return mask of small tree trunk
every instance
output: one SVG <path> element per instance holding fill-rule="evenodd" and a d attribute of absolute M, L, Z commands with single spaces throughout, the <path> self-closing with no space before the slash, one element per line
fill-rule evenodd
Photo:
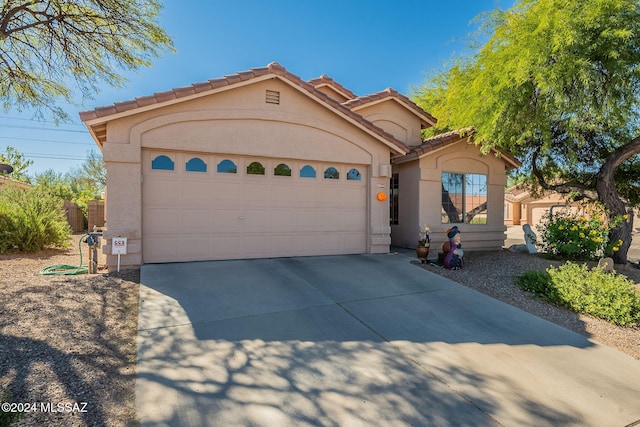
<path fill-rule="evenodd" d="M 628 252 L 631 244 L 632 238 L 633 214 L 632 208 L 627 211 L 629 216 L 630 217 L 619 226 L 611 230 L 609 234 L 609 242 L 617 242 L 619 239 L 623 242 L 618 251 L 614 252 L 613 257 L 614 263 L 619 264 L 626 264 L 628 261 Z"/>
<path fill-rule="evenodd" d="M 636 137 L 628 143 L 615 150 L 606 160 L 598 172 L 596 186 L 599 201 L 602 203 L 612 216 L 625 215 L 629 215 L 625 221 L 609 233 L 610 242 L 616 242 L 621 239 L 623 242 L 618 251 L 614 252 L 613 259 L 616 264 L 626 264 L 628 252 L 632 238 L 631 234 L 633 225 L 633 212 L 631 208 L 626 205 L 617 190 L 614 174 L 616 170 L 621 164 L 632 156 L 640 151 L 640 137 Z"/>

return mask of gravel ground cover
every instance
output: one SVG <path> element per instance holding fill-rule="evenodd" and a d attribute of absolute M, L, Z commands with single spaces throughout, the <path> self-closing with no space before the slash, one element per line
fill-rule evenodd
<path fill-rule="evenodd" d="M 69 249 L 45 251 L 37 254 L 22 254 L 0 255 L 0 388 L 10 392 L 12 402 L 29 404 L 29 411 L 17 425 L 22 426 L 122 426 L 137 425 L 135 410 L 135 371 L 139 273 L 131 270 L 115 274 L 101 274 L 70 276 L 42 276 L 38 274 L 43 267 L 59 264 L 79 265 L 77 240 L 81 237 L 76 234 Z M 83 244 L 85 259 L 87 246 Z"/>
<path fill-rule="evenodd" d="M 75 236 L 69 249 L 48 251 L 28 255 L 22 254 L 0 255 L 0 390 L 10 391 L 14 403 L 36 403 L 36 410 L 28 412 L 17 426 L 137 426 L 135 410 L 135 369 L 139 279 L 139 272 L 130 270 L 119 273 L 71 276 L 42 276 L 37 273 L 43 268 L 55 264 L 77 265 L 79 261 L 77 242 L 80 236 Z M 529 269 L 543 269 L 560 263 L 532 255 L 498 251 L 465 254 L 465 269 L 457 271 L 449 271 L 435 265 L 421 264 L 417 265 L 529 312 L 640 359 L 640 328 L 621 328 L 595 318 L 576 314 L 540 301 L 513 285 L 514 277 Z M 624 273 L 640 285 L 640 270 L 632 268 Z"/>
<path fill-rule="evenodd" d="M 485 294 L 564 327 L 600 343 L 617 349 L 635 358 L 640 360 L 640 327 L 620 327 L 595 317 L 575 313 L 569 310 L 547 303 L 536 298 L 530 293 L 522 290 L 514 284 L 516 277 L 528 270 L 544 271 L 551 266 L 562 265 L 561 261 L 549 260 L 540 255 L 513 252 L 504 250 L 485 252 L 465 252 L 465 261 L 463 270 L 447 270 L 435 264 L 422 264 L 416 260 L 417 265 Z M 640 288 L 640 271 L 637 266 L 630 263 L 627 269 L 620 272 L 630 278 Z"/>

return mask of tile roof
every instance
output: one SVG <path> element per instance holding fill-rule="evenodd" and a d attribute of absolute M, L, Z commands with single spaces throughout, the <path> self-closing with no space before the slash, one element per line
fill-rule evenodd
<path fill-rule="evenodd" d="M 394 99 L 413 112 L 420 117 L 427 125 L 431 126 L 437 122 L 437 119 L 432 116 L 408 98 L 390 87 L 385 90 L 372 94 L 352 99 L 343 103 L 348 108 L 355 110 L 362 108 L 370 104 L 389 99 Z"/>
<path fill-rule="evenodd" d="M 468 127 L 466 128 L 460 129 L 440 134 L 423 140 L 422 144 L 411 148 L 410 154 L 410 158 L 420 158 L 442 148 L 466 139 L 468 142 L 472 142 L 474 129 L 473 127 Z M 502 158 L 514 168 L 521 166 L 521 162 L 505 150 L 498 148 L 492 148 L 492 151 Z"/>
<path fill-rule="evenodd" d="M 348 100 L 352 99 L 357 98 L 357 95 L 350 90 L 338 83 L 330 77 L 324 74 L 317 78 L 309 80 L 308 83 L 312 84 L 316 88 L 323 86 L 329 86 L 337 92 L 343 95 Z"/>
<path fill-rule="evenodd" d="M 473 130 L 471 127 L 443 133 L 423 140 L 422 144 L 411 149 L 411 151 L 417 153 L 419 157 L 421 157 L 430 152 L 460 141 L 466 136 L 469 141 L 471 137 L 470 134 Z"/>
<path fill-rule="evenodd" d="M 289 72 L 282 66 L 276 62 L 272 62 L 266 67 L 256 68 L 204 82 L 196 83 L 185 87 L 177 88 L 147 96 L 137 98 L 133 100 L 115 103 L 109 106 L 99 107 L 93 110 L 81 112 L 80 117 L 84 122 L 95 121 L 91 124 L 87 124 L 100 146 L 106 137 L 105 124 L 111 116 L 123 113 L 135 114 L 135 109 L 159 105 L 168 102 L 210 91 L 231 86 L 268 75 L 275 75 L 303 90 L 320 101 L 354 121 L 379 137 L 385 140 L 398 151 L 402 153 L 408 152 L 409 148 L 402 142 L 389 133 L 367 120 L 362 116 L 316 88 L 313 84 L 306 82 L 296 75 Z M 326 81 L 331 78 L 325 76 L 320 78 Z"/>

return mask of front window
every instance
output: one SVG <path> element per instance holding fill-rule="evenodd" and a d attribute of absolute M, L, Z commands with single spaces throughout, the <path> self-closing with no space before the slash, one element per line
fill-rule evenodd
<path fill-rule="evenodd" d="M 442 202 L 441 207 L 442 223 L 487 224 L 487 176 L 480 174 L 470 174 L 452 173 L 444 172 L 442 175 Z"/>

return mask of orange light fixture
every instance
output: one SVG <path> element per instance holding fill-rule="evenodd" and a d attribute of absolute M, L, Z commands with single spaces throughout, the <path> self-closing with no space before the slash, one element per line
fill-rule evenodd
<path fill-rule="evenodd" d="M 378 192 L 377 195 L 377 200 L 381 201 L 382 202 L 386 200 L 387 198 L 387 194 L 384 192 Z"/>

